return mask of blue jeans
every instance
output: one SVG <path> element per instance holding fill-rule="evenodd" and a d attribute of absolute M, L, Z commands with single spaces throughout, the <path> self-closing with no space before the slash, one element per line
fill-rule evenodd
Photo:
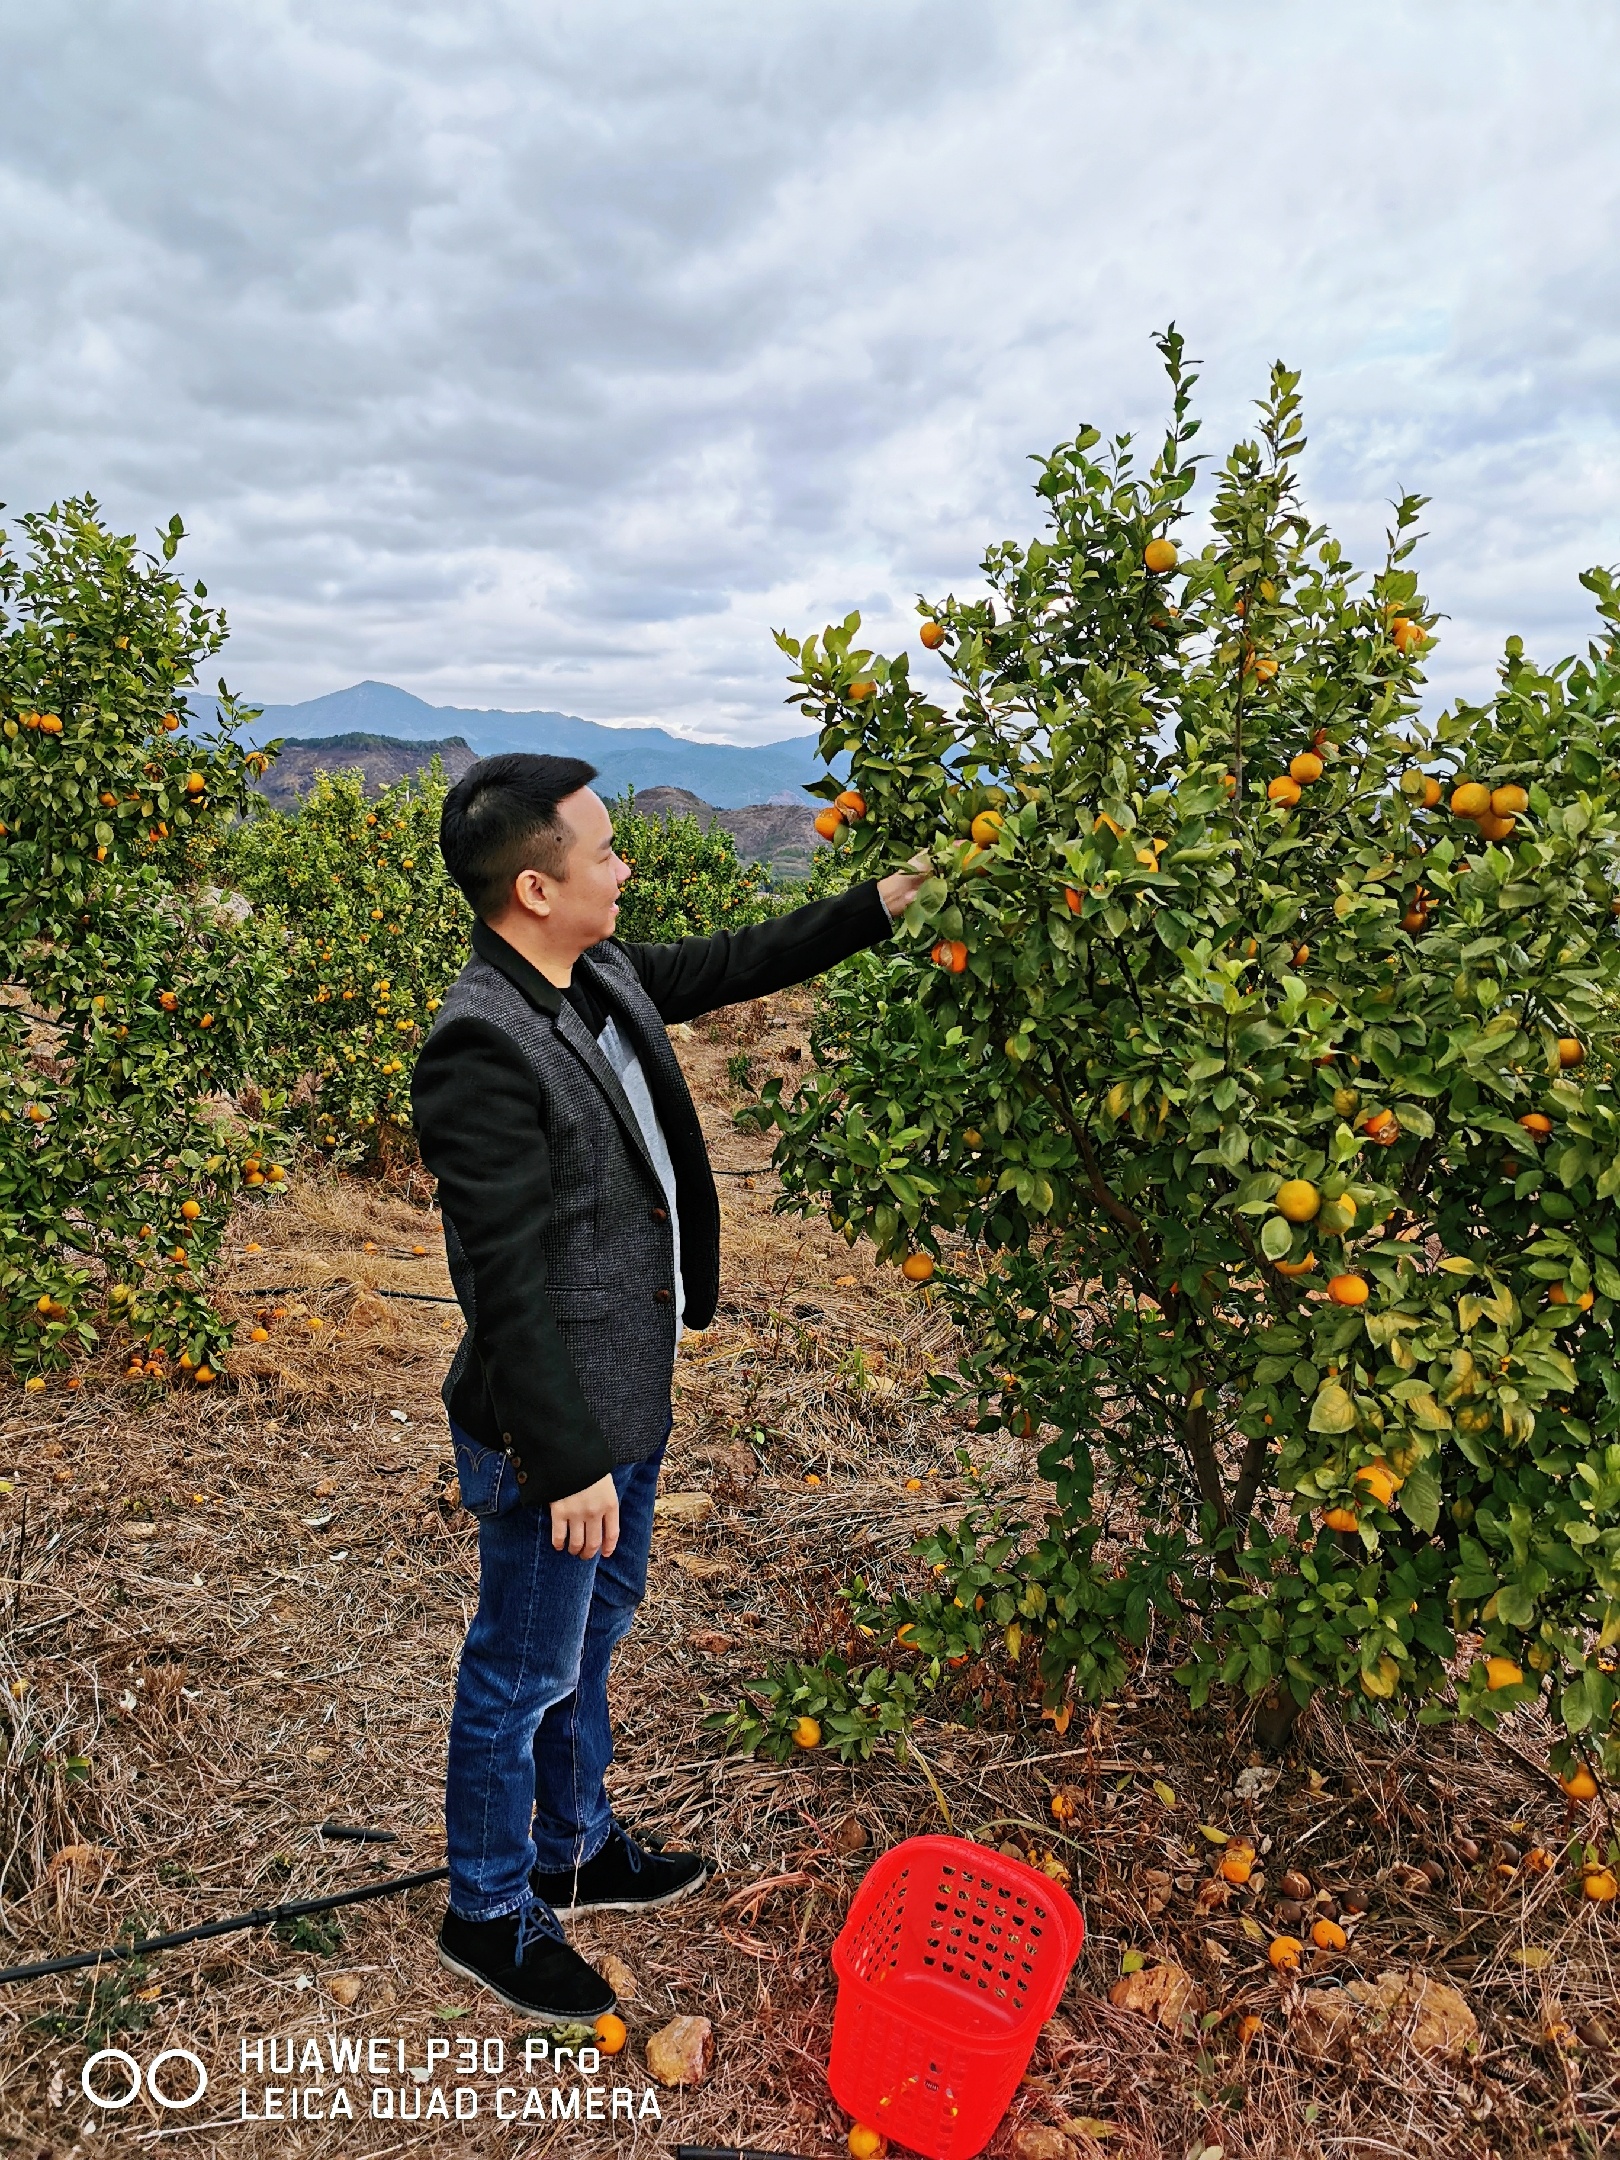
<path fill-rule="evenodd" d="M 570 1870 L 595 1857 L 613 1827 L 603 1776 L 613 1756 L 606 1686 L 612 1649 L 629 1629 L 645 1590 L 655 1494 L 664 1447 L 649 1459 L 613 1470 L 620 1506 L 620 1537 L 611 1558 L 588 1559 L 552 1548 L 550 1508 L 521 1505 L 514 1473 L 503 1451 L 483 1448 L 451 1424 L 462 1501 L 479 1520 L 480 1596 L 460 1661 L 448 1746 L 446 1817 L 451 1909 L 466 1920 L 487 1921 L 515 1912 L 530 1901 L 530 1869 Z"/>

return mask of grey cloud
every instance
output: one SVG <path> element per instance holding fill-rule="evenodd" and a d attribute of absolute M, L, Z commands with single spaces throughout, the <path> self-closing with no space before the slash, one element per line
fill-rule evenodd
<path fill-rule="evenodd" d="M 1367 559 L 1401 485 L 1433 495 L 1424 570 L 1451 622 L 1436 686 L 1479 690 L 1508 629 L 1559 651 L 1585 641 L 1578 566 L 1620 552 L 1615 483 L 1620 327 L 1610 93 L 1620 35 L 1608 8 L 1559 0 L 1530 14 L 1468 0 L 1304 10 L 1280 0 L 1223 0 L 1168 18 L 1118 0 L 755 5 L 313 4 L 87 4 L 0 18 L 0 437 L 14 506 L 90 485 L 129 524 L 185 513 L 192 561 L 232 610 L 231 679 L 278 700 L 377 675 L 447 703 L 545 705 L 750 740 L 789 731 L 771 625 L 812 626 L 866 599 L 878 637 L 904 637 L 914 591 L 969 588 L 985 541 L 1035 525 L 1027 460 L 1081 423 L 1158 427 L 1162 409 L 1149 333 L 1174 314 L 1205 361 L 1205 449 L 1223 453 L 1276 355 L 1306 369 L 1312 502 Z"/>

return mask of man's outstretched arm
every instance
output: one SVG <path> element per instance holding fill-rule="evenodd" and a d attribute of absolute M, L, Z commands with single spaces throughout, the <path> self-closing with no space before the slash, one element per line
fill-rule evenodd
<path fill-rule="evenodd" d="M 919 857 L 909 867 L 878 882 L 863 883 L 834 898 L 810 903 L 765 923 L 671 943 L 626 944 L 621 947 L 665 1022 L 671 1024 L 809 980 L 849 956 L 882 942 L 930 870 Z"/>

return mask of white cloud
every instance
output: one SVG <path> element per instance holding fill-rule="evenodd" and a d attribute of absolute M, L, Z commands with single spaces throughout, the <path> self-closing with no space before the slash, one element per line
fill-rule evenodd
<path fill-rule="evenodd" d="M 1305 369 L 1312 503 L 1366 557 L 1402 484 L 1433 496 L 1422 567 L 1451 623 L 1435 679 L 1478 691 L 1508 630 L 1550 654 L 1583 642 L 1589 619 L 1575 570 L 1620 555 L 1620 297 L 1611 95 L 1620 29 L 1600 0 L 1523 10 L 1483 0 L 1306 8 L 1280 0 L 1212 0 L 1195 12 L 1060 0 L 829 0 L 667 9 L 632 1 L 310 5 L 91 0 L 0 25 L 1 424 L 13 507 L 90 486 L 126 525 L 186 514 L 190 561 L 232 611 L 231 680 L 262 698 L 294 699 L 374 674 L 446 703 L 544 705 L 750 741 L 793 730 L 770 626 L 809 627 L 860 604 L 881 638 L 905 636 L 914 592 L 968 586 L 985 542 L 1035 526 L 1026 459 L 1089 420 L 1156 427 L 1161 398 L 1149 333 L 1174 315 L 1203 361 L 1204 448 L 1224 451 L 1274 356 Z"/>

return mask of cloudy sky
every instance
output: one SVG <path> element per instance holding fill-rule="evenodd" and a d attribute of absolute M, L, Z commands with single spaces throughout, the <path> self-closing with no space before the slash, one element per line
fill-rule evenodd
<path fill-rule="evenodd" d="M 1620 558 L 1620 13 L 1609 0 L 1211 0 L 1172 10 L 1125 0 L 457 0 L 0 0 L 0 495 L 16 510 L 90 488 L 123 526 L 149 529 L 178 507 L 194 535 L 184 558 L 230 608 L 232 684 L 262 700 L 302 699 L 374 675 L 443 703 L 550 708 L 744 742 L 797 731 L 769 634 L 861 608 L 880 643 L 906 636 L 916 595 L 968 587 L 985 542 L 1034 529 L 1027 457 L 1091 421 L 1154 428 L 1161 408 L 1151 332 L 1174 316 L 1202 361 L 1206 446 L 1226 448 L 1275 356 L 1305 370 L 1311 503 L 1366 557 L 1398 487 L 1429 493 L 1427 585 L 1450 619 L 1433 679 L 1444 692 L 1484 688 L 1503 635 L 1519 629 L 1544 656 L 1583 644 L 1590 620 L 1577 569 Z"/>

